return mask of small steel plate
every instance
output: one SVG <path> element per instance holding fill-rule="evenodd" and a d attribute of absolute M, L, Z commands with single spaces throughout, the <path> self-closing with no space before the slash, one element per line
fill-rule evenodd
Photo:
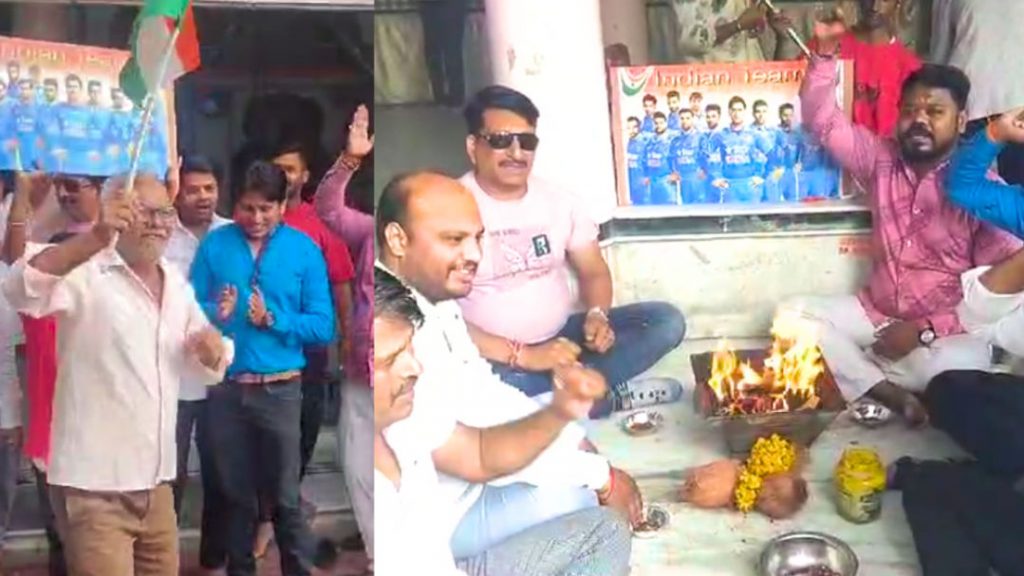
<path fill-rule="evenodd" d="M 662 427 L 664 420 L 662 415 L 658 412 L 645 410 L 641 410 L 633 413 L 623 419 L 622 424 L 623 429 L 629 436 L 644 436 L 654 433 Z"/>
<path fill-rule="evenodd" d="M 876 428 L 884 425 L 892 419 L 893 414 L 890 409 L 876 402 L 865 400 L 861 400 L 850 406 L 849 410 L 854 421 L 863 426 L 869 428 Z"/>
<path fill-rule="evenodd" d="M 648 505 L 644 511 L 644 522 L 632 530 L 635 538 L 652 538 L 667 527 L 670 522 L 671 515 L 666 509 L 658 505 Z"/>

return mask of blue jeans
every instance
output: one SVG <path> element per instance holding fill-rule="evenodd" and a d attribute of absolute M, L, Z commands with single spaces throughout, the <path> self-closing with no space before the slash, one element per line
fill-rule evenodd
<path fill-rule="evenodd" d="M 681 312 L 670 304 L 663 302 L 640 302 L 612 308 L 609 312 L 609 322 L 616 336 L 614 346 L 604 354 L 598 354 L 585 349 L 579 358 L 584 364 L 600 372 L 605 378 L 612 389 L 619 389 L 631 379 L 647 370 L 669 352 L 679 346 L 685 334 L 685 320 Z M 551 372 L 533 372 L 492 361 L 495 372 L 508 384 L 533 397 L 551 391 Z M 556 337 L 564 337 L 584 347 L 583 326 L 586 314 L 580 313 L 571 316 Z M 606 417 L 614 408 L 614 398 L 611 394 L 592 408 L 591 417 Z"/>
<path fill-rule="evenodd" d="M 478 500 L 467 512 L 454 531 L 451 541 L 452 555 L 457 559 L 473 557 L 514 535 L 550 520 L 598 505 L 596 493 L 585 488 L 539 487 L 526 484 L 514 484 L 507 486 L 485 486 Z"/>

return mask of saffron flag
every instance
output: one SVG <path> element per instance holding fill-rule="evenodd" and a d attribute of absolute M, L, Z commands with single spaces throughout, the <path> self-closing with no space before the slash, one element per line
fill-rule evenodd
<path fill-rule="evenodd" d="M 191 0 L 146 0 L 135 22 L 131 42 L 131 56 L 120 73 L 120 85 L 125 95 L 141 108 L 147 96 L 168 87 L 178 78 L 200 66 L 200 53 Z M 170 50 L 165 71 L 160 69 L 174 31 L 181 27 Z"/>

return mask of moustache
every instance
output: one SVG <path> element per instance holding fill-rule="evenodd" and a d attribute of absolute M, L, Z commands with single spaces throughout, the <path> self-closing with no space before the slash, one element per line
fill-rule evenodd
<path fill-rule="evenodd" d="M 507 167 L 524 168 L 528 165 L 525 162 L 512 160 L 506 160 L 499 163 L 500 167 Z"/>
<path fill-rule="evenodd" d="M 926 137 L 933 140 L 933 136 L 929 130 L 923 126 L 919 125 L 912 125 L 904 134 L 904 138 L 917 137 Z"/>

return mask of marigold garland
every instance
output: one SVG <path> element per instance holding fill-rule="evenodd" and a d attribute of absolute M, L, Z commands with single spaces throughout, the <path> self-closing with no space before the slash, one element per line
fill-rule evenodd
<path fill-rule="evenodd" d="M 787 472 L 791 470 L 796 462 L 796 449 L 793 443 L 783 438 L 776 433 L 768 438 L 759 438 L 755 443 L 748 458 L 741 469 L 739 481 L 734 494 L 735 505 L 739 511 L 746 513 L 753 509 L 765 477 L 774 474 Z"/>

